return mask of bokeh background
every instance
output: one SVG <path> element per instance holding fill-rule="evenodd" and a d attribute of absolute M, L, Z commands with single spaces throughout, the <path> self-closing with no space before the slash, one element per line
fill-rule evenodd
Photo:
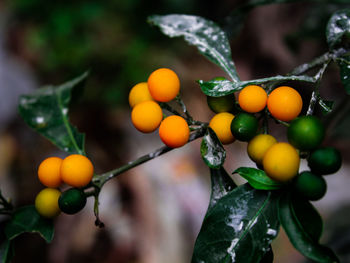
<path fill-rule="evenodd" d="M 90 74 L 81 98 L 72 102 L 70 120 L 86 135 L 87 151 L 95 165 L 97 174 L 107 171 L 163 146 L 157 134 L 141 134 L 134 129 L 130 120 L 130 110 L 127 100 L 129 90 L 136 84 L 146 80 L 151 72 L 160 67 L 169 67 L 177 72 L 181 80 L 181 92 L 188 109 L 197 120 L 208 121 L 214 114 L 207 107 L 206 100 L 195 80 L 226 76 L 219 68 L 209 62 L 181 39 L 170 39 L 146 23 L 148 15 L 179 13 L 199 15 L 219 23 L 230 37 L 233 58 L 241 79 L 245 80 L 287 73 L 298 65 L 326 52 L 325 27 L 330 15 L 336 10 L 350 6 L 349 1 L 288 1 L 293 3 L 261 6 L 254 8 L 239 8 L 251 1 L 167 0 L 142 1 L 138 0 L 78 0 L 74 1 L 42 0 L 2 0 L 0 4 L 0 190 L 18 206 L 33 204 L 36 195 L 43 187 L 36 178 L 38 164 L 48 156 L 66 156 L 50 143 L 26 126 L 17 113 L 18 96 L 32 91 L 45 84 L 60 84 L 90 69 Z M 13 262 L 64 262 L 175 263 L 190 262 L 193 245 L 208 203 L 210 191 L 209 172 L 202 161 L 199 153 L 200 139 L 131 170 L 106 184 L 101 194 L 100 202 L 101 218 L 106 227 L 101 229 L 94 226 L 93 205 L 90 201 L 83 211 L 74 216 L 60 215 L 56 220 L 55 238 L 52 244 L 47 244 L 37 235 L 23 234 L 15 242 L 16 255 Z M 337 147 L 343 154 L 343 167 L 337 174 L 327 177 L 328 191 L 324 199 L 314 203 L 325 220 L 323 242 L 329 244 L 341 258 L 341 262 L 350 262 L 350 216 L 349 133 L 350 123 L 349 100 L 341 84 L 337 67 L 332 65 L 327 71 L 320 93 L 327 99 L 336 101 L 336 107 L 342 105 L 339 118 L 332 118 L 324 144 Z M 282 230 L 273 244 L 276 263 L 307 262 L 290 244 Z M 236 142 L 226 147 L 228 155 L 225 166 L 229 173 L 240 166 L 254 166 L 247 156 L 245 143 Z M 271 124 L 271 134 L 286 142 L 285 128 Z M 296 86 L 306 99 L 310 97 L 311 89 L 307 86 Z M 239 177 L 232 177 L 238 184 L 243 182 Z M 0 216 L 2 229 L 6 218 Z M 301 170 L 307 168 L 303 162 Z"/>

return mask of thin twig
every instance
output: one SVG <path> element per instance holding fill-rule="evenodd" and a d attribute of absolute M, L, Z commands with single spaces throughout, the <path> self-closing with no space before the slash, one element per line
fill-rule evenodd
<path fill-rule="evenodd" d="M 175 99 L 177 103 L 181 106 L 182 110 L 186 116 L 187 121 L 191 124 L 193 122 L 193 118 L 190 113 L 189 113 L 185 104 L 179 94 Z"/>
<path fill-rule="evenodd" d="M 164 154 L 174 149 L 166 146 L 164 146 L 151 153 L 145 155 L 118 168 L 103 174 L 99 175 L 95 175 L 93 179 L 93 183 L 96 187 L 100 188 L 109 180 L 128 170 L 144 163 L 155 158 Z M 206 129 L 207 125 L 203 125 L 202 127 L 194 132 L 190 135 L 189 142 L 201 137 L 205 134 Z"/>

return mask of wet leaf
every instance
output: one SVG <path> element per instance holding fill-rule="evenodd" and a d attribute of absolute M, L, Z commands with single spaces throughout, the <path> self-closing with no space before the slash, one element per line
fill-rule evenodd
<path fill-rule="evenodd" d="M 280 198 L 279 207 L 279 217 L 280 221 L 288 236 L 290 241 L 296 249 L 306 257 L 314 261 L 321 263 L 327 263 L 340 262 L 336 256 L 333 251 L 329 248 L 320 244 L 317 239 L 319 235 L 319 227 L 316 227 L 312 230 L 308 231 L 307 227 L 310 227 L 311 222 L 310 221 L 311 216 L 315 221 L 317 225 L 319 220 L 313 211 L 308 214 L 304 214 L 307 213 L 304 209 L 296 208 L 292 201 L 290 193 L 286 193 Z M 308 223 L 303 222 L 304 220 Z"/>
<path fill-rule="evenodd" d="M 328 44 L 331 49 L 335 47 L 339 44 L 343 43 L 343 41 L 348 42 L 350 39 L 350 9 L 345 9 L 337 11 L 333 14 L 328 23 L 326 30 L 326 35 Z"/>
<path fill-rule="evenodd" d="M 226 195 L 235 188 L 236 188 L 236 185 L 223 167 L 220 167 L 220 169 L 210 169 L 211 179 L 211 196 L 208 209 L 210 209 L 215 205 L 217 201 Z"/>
<path fill-rule="evenodd" d="M 339 60 L 338 58 L 337 63 L 340 69 L 340 73 L 341 81 L 344 87 L 347 94 L 350 95 L 350 57 L 345 57 L 340 59 Z"/>
<path fill-rule="evenodd" d="M 202 158 L 208 167 L 216 169 L 219 169 L 223 164 L 225 160 L 226 156 L 226 152 L 223 146 L 214 131 L 209 127 L 208 127 L 207 131 L 202 140 L 201 147 L 200 149 Z"/>
<path fill-rule="evenodd" d="M 192 261 L 194 263 L 242 262 L 249 263 L 259 262 L 269 249 L 270 242 L 278 235 L 279 223 L 277 213 L 277 200 L 271 192 L 267 191 L 262 191 L 251 188 L 247 183 L 236 188 L 217 201 L 215 205 L 209 209 L 205 218 L 201 229 L 196 241 Z"/>
<path fill-rule="evenodd" d="M 198 16 L 180 15 L 173 14 L 164 16 L 155 15 L 148 18 L 149 23 L 158 26 L 164 34 L 170 37 L 184 37 L 185 41 L 192 45 L 196 46 L 200 53 L 202 54 L 214 63 L 220 66 L 231 78 L 233 82 L 238 82 L 239 80 L 234 63 L 231 56 L 231 51 L 229 42 L 223 30 L 218 25 L 211 21 Z"/>
<path fill-rule="evenodd" d="M 70 81 L 58 86 L 48 86 L 41 88 L 30 94 L 21 96 L 19 102 L 19 112 L 25 122 L 36 131 L 48 139 L 59 148 L 69 153 L 73 153 L 84 154 L 84 145 L 85 135 L 79 132 L 75 127 L 70 124 L 68 116 L 69 109 L 68 109 L 73 89 L 85 79 L 89 74 L 85 73 L 80 76 Z"/>
<path fill-rule="evenodd" d="M 264 171 L 259 169 L 246 167 L 240 167 L 233 172 L 233 174 L 237 173 L 238 174 L 247 180 L 250 185 L 256 189 L 265 190 L 271 190 L 280 189 L 284 185 L 281 183 L 273 180 L 269 177 L 268 177 Z"/>
<path fill-rule="evenodd" d="M 8 239 L 11 240 L 21 234 L 26 232 L 33 233 L 37 233 L 49 243 L 52 241 L 54 233 L 54 228 L 53 221 L 49 219 L 44 218 L 40 216 L 33 205 L 29 206 L 22 207 L 16 210 L 13 215 L 11 221 L 8 222 L 5 227 L 5 233 Z"/>
<path fill-rule="evenodd" d="M 204 94 L 208 96 L 217 97 L 223 96 L 242 90 L 245 86 L 250 85 L 259 85 L 273 81 L 299 81 L 315 83 L 315 79 L 311 77 L 301 75 L 303 76 L 277 76 L 260 79 L 251 80 L 247 81 L 236 82 L 232 82 L 228 80 L 212 80 L 208 81 L 198 80 L 198 82 Z"/>

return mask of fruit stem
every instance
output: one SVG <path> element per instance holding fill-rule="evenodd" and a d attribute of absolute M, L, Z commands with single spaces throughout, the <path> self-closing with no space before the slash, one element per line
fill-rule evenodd
<path fill-rule="evenodd" d="M 94 175 L 92 182 L 95 188 L 97 188 L 101 189 L 104 184 L 109 180 L 128 170 L 144 163 L 155 158 L 164 154 L 174 149 L 176 149 L 165 146 L 164 146 L 156 150 L 155 151 L 140 157 L 120 167 L 100 175 Z M 190 137 L 188 142 L 190 142 L 198 138 L 203 137 L 206 131 L 207 127 L 206 123 L 202 123 L 202 127 L 194 132 L 190 134 Z"/>
<path fill-rule="evenodd" d="M 312 115 L 314 111 L 315 106 L 319 100 L 320 96 L 319 92 L 320 82 L 323 76 L 325 71 L 329 64 L 331 60 L 330 58 L 326 61 L 325 61 L 321 69 L 315 74 L 314 78 L 316 82 L 315 85 L 315 87 L 312 93 L 308 108 L 306 115 Z"/>

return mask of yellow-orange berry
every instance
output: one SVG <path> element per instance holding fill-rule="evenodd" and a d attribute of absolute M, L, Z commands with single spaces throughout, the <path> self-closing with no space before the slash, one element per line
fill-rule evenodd
<path fill-rule="evenodd" d="M 238 100 L 239 102 L 240 107 L 245 111 L 250 113 L 254 113 L 262 111 L 265 107 L 267 102 L 267 94 L 265 90 L 261 87 L 256 85 L 249 85 L 245 87 L 244 87 L 239 94 Z"/>
<path fill-rule="evenodd" d="M 148 87 L 151 95 L 156 101 L 163 102 L 168 102 L 172 100 L 176 97 L 179 92 L 180 88 L 180 81 L 177 75 L 173 70 L 166 68 L 160 68 L 151 73 L 148 79 Z"/>
<path fill-rule="evenodd" d="M 129 104 L 132 109 L 135 105 L 136 105 L 142 102 L 147 101 L 153 100 L 148 88 L 147 82 L 142 82 L 137 84 L 130 90 L 129 95 Z"/>
<path fill-rule="evenodd" d="M 145 133 L 149 133 L 155 131 L 159 126 L 163 118 L 163 115 L 161 107 L 155 102 L 153 101 L 145 101 L 136 105 L 133 109 L 131 114 L 131 118 L 132 122 L 136 129 L 140 131 Z"/>
<path fill-rule="evenodd" d="M 300 158 L 298 153 L 294 147 L 288 143 L 282 143 L 275 143 L 268 149 L 264 155 L 263 160 L 263 164 L 264 170 L 268 176 L 277 181 L 286 182 L 290 180 L 298 174 L 299 166 L 300 162 Z"/>
<path fill-rule="evenodd" d="M 58 190 L 53 188 L 45 188 L 37 194 L 35 201 L 35 207 L 39 214 L 44 217 L 48 218 L 52 218 L 60 214 L 61 210 L 59 209 L 58 200 L 61 194 L 62 193 Z"/>
<path fill-rule="evenodd" d="M 182 146 L 186 144 L 188 141 L 190 133 L 189 127 L 185 119 L 179 116 L 175 115 L 166 118 L 161 122 L 159 130 L 159 135 L 164 144 L 172 148 L 177 148 Z"/>
<path fill-rule="evenodd" d="M 75 187 L 83 187 L 90 183 L 94 172 L 94 168 L 92 162 L 86 157 L 82 155 L 77 154 L 73 154 L 68 156 L 62 161 L 61 170 L 61 177 L 64 182 L 69 185 Z"/>
<path fill-rule="evenodd" d="M 227 144 L 232 143 L 235 139 L 231 132 L 231 123 L 234 117 L 234 115 L 230 113 L 226 112 L 222 112 L 217 114 L 211 119 L 209 125 L 214 131 L 221 142 L 223 144 Z"/>
<path fill-rule="evenodd" d="M 272 116 L 279 120 L 286 121 L 290 121 L 297 117 L 301 113 L 303 103 L 300 94 L 294 89 L 290 87 L 286 86 L 282 86 L 275 89 L 270 93 L 268 97 L 267 104 L 268 109 Z"/>
<path fill-rule="evenodd" d="M 61 165 L 62 163 L 62 159 L 58 157 L 50 157 L 41 162 L 39 166 L 38 171 L 38 177 L 41 183 L 46 186 L 51 188 L 55 188 L 60 186 L 62 182 L 60 172 Z"/>

